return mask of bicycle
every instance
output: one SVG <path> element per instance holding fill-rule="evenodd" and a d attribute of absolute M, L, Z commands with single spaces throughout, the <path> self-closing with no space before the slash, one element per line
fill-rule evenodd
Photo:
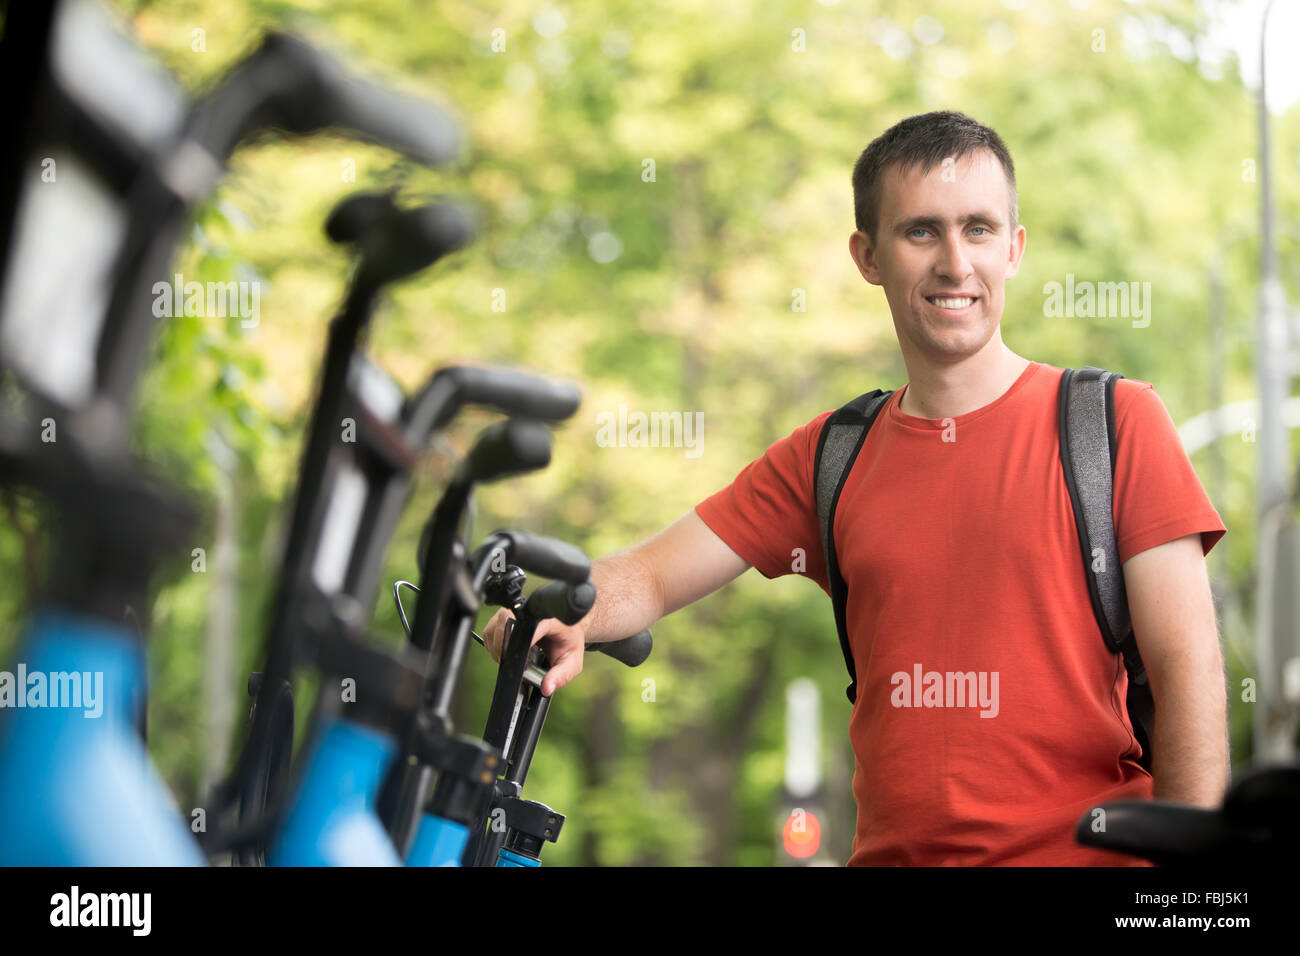
<path fill-rule="evenodd" d="M 1126 800 L 1107 802 L 1086 812 L 1076 825 L 1076 839 L 1081 845 L 1137 856 L 1162 866 L 1223 865 L 1235 866 L 1280 865 L 1291 862 L 1300 848 L 1300 766 L 1254 767 L 1229 787 L 1218 809 L 1199 808 L 1165 800 Z"/>
<path fill-rule="evenodd" d="M 403 661 L 364 645 L 361 621 L 420 446 L 465 404 L 478 403 L 535 420 L 509 420 L 485 436 L 450 495 L 464 505 L 473 481 L 545 465 L 550 437 L 535 419 L 560 420 L 577 409 L 577 390 L 506 370 L 444 368 L 410 400 L 356 349 L 385 283 L 423 268 L 468 239 L 467 224 L 445 204 L 398 210 L 391 193 L 353 196 L 336 207 L 327 229 L 332 241 L 355 245 L 360 257 L 343 309 L 333 323 L 268 632 L 265 668 L 249 679 L 254 702 L 248 738 L 234 770 L 209 802 L 215 818 L 234 807 L 240 826 L 206 833 L 201 854 L 147 757 L 133 720 L 143 709 L 143 634 L 128 633 L 118 622 L 121 607 L 144 606 L 151 569 L 183 538 L 194 517 L 184 497 L 156 480 L 125 451 L 131 399 L 150 337 L 149 278 L 166 270 L 189 208 L 217 182 L 222 160 L 253 130 L 271 124 L 304 134 L 333 124 L 392 146 L 429 165 L 454 156 L 455 128 L 444 116 L 411 100 L 348 78 L 332 62 L 293 38 L 273 34 L 208 96 L 185 111 L 173 89 L 170 123 L 113 151 L 99 134 L 74 143 L 107 177 L 125 208 L 120 231 L 100 244 L 100 261 L 111 264 L 105 309 L 71 341 L 94 360 L 80 383 L 42 372 L 60 365 L 11 347 L 2 356 L 37 410 L 36 416 L 6 412 L 0 444 L 0 474 L 42 490 L 62 508 L 62 576 L 23 641 L 29 658 L 48 670 L 90 665 L 109 678 L 107 719 L 89 729 L 58 714 L 4 721 L 0 743 L 0 819 L 21 835 L 7 842 L 2 862 L 197 864 L 229 847 L 249 864 L 267 847 L 276 862 L 394 862 L 395 855 L 375 817 L 347 815 L 371 797 L 398 738 L 439 777 L 428 809 L 445 810 L 441 794 L 456 789 L 457 775 L 442 756 L 457 742 L 447 732 L 416 732 L 420 685 L 433 689 L 436 716 L 454 688 L 457 669 L 443 659 L 454 640 L 437 641 L 436 623 L 467 611 L 464 569 L 442 558 L 417 615 L 417 634 L 433 621 L 424 650 Z M 292 671 L 300 655 L 325 675 L 348 673 L 374 694 L 374 706 L 337 720 L 319 705 L 293 800 L 285 806 L 292 766 Z M 511 554 L 529 569 L 582 576 L 515 603 L 522 620 L 540 613 L 575 621 L 595 597 L 580 552 L 515 533 L 493 555 Z M 480 740 L 472 749 L 492 768 L 512 752 L 510 786 L 521 787 L 548 701 L 532 701 L 525 710 L 524 749 L 510 747 L 514 724 L 497 714 L 492 722 L 510 729 L 498 749 Z M 47 413 L 61 416 L 74 440 L 45 451 L 31 441 L 31 420 Z M 340 450 L 327 432 L 351 412 L 359 426 L 357 447 Z M 510 809 L 498 783 L 480 774 L 478 802 Z M 86 111 L 48 79 L 55 104 L 84 121 Z M 67 801 L 89 791 L 99 794 L 94 812 L 73 814 Z M 516 819 L 509 852 L 527 851 L 528 827 Z M 130 47 L 93 24 L 105 42 L 130 59 Z M 351 820 L 360 824 L 341 845 L 333 839 Z M 90 6 L 60 6 L 85 20 Z"/>
<path fill-rule="evenodd" d="M 109 291 L 87 327 L 68 337 L 44 336 L 48 354 L 32 352 L 31 320 L 12 268 L 6 272 L 3 363 L 22 388 L 27 410 L 6 407 L 0 429 L 0 478 L 35 488 L 59 506 L 59 571 L 24 630 L 21 646 L 25 664 L 44 673 L 102 675 L 103 711 L 96 721 L 81 720 L 70 707 L 14 709 L 0 723 L 0 819 L 8 830 L 0 844 L 0 863 L 201 865 L 203 856 L 151 763 L 136 728 L 144 692 L 144 654 L 140 637 L 122 625 L 123 608 L 144 607 L 149 580 L 162 555 L 182 541 L 194 515 L 184 497 L 158 480 L 126 451 L 131 398 L 155 324 L 149 306 L 153 277 L 165 272 L 188 211 L 217 182 L 225 158 L 252 132 L 271 125 L 304 135 L 331 125 L 380 142 L 430 166 L 454 158 L 459 140 L 454 123 L 441 112 L 411 98 L 352 78 L 331 60 L 298 40 L 274 33 L 207 96 L 186 110 L 173 84 L 138 68 L 129 41 L 112 31 L 88 4 L 63 3 L 44 26 L 52 48 L 35 83 L 47 107 L 45 132 L 27 138 L 53 137 L 96 172 L 123 207 L 118 231 L 106 234 L 89 266 L 103 266 Z M 132 103 L 80 102 L 59 73 L 73 41 L 100 43 L 126 82 L 105 89 L 148 89 L 171 120 L 144 130 Z M 6 205 L 24 225 L 16 238 L 6 231 L 7 251 L 31 249 L 32 204 L 12 190 Z M 85 367 L 80 377 L 48 373 L 68 369 L 67 343 L 74 342 Z M 60 441 L 42 444 L 36 424 L 48 418 L 60 422 Z M 25 15 L 12 10 L 5 38 L 22 36 Z"/>
<path fill-rule="evenodd" d="M 374 593 L 380 561 L 401 509 L 418 451 L 468 403 L 555 421 L 577 409 L 578 391 L 515 370 L 456 367 L 440 370 L 418 395 L 397 402 L 395 382 L 376 387 L 383 375 L 355 350 L 369 313 L 371 298 L 350 290 L 345 309 L 332 328 L 321 387 L 311 419 L 285 557 L 281 567 L 249 734 L 234 771 L 210 801 L 223 811 L 238 793 L 260 794 L 237 833 L 215 831 L 206 842 L 210 853 L 225 849 L 266 850 L 268 862 L 294 864 L 395 862 L 368 810 L 378 775 L 392 758 L 396 744 L 389 726 L 401 723 L 421 675 L 409 661 L 366 647 L 364 621 Z M 287 723 L 276 718 L 287 707 L 284 689 L 297 661 L 313 664 L 324 678 L 300 779 L 288 809 L 278 806 L 255 818 L 273 800 L 266 779 L 272 753 L 285 751 Z M 393 263 L 392 249 L 409 247 L 414 211 L 391 208 L 391 197 L 369 196 L 346 199 L 331 217 L 331 236 L 355 235 L 337 223 L 366 220 L 368 241 L 382 263 Z M 549 435 L 540 421 L 506 421 L 467 460 L 502 475 L 512 470 L 543 465 L 549 460 Z M 351 677 L 363 702 L 351 715 L 341 714 L 323 690 L 339 675 Z M 336 856 L 322 855 L 329 833 L 343 826 L 369 833 Z M 356 420 L 355 442 L 339 441 L 338 421 Z M 355 282 L 369 288 L 369 252 L 363 251 Z M 387 410 L 367 406 L 367 394 L 388 394 Z M 329 789 L 343 775 L 356 786 L 344 794 Z M 339 807 L 350 800 L 360 815 L 348 818 Z M 280 725 L 279 740 L 270 728 Z"/>
<path fill-rule="evenodd" d="M 587 613 L 595 599 L 587 557 L 569 544 L 516 531 L 497 531 L 464 562 L 456 561 L 456 599 L 446 605 L 441 653 L 431 655 L 423 707 L 407 731 L 406 761 L 397 760 L 387 786 L 391 800 L 381 802 L 388 831 L 408 866 L 490 865 L 538 865 L 543 842 L 556 840 L 564 817 L 543 804 L 522 800 L 521 793 L 551 700 L 540 691 L 548 664 L 542 650 L 531 645 L 537 623 L 551 616 L 571 625 Z M 449 715 L 469 636 L 483 643 L 470 626 L 482 603 L 510 608 L 516 617 L 507 627 L 507 638 L 482 739 L 455 737 Z M 652 650 L 651 631 L 645 630 L 627 639 L 586 645 L 632 667 L 641 664 Z M 439 530 L 446 534 L 445 495 L 428 524 L 420 549 L 422 580 L 430 579 L 430 557 L 459 548 L 439 545 Z M 422 646 L 419 627 L 410 625 L 399 595 L 403 586 L 416 592 L 424 605 L 426 589 L 400 580 L 392 588 L 400 621 L 413 646 Z M 524 599 L 525 567 L 556 581 Z M 484 830 L 490 820 L 499 839 L 484 842 Z"/>

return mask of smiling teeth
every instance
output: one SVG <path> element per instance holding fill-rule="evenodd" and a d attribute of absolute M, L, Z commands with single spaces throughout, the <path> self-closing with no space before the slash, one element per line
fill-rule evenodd
<path fill-rule="evenodd" d="M 941 308 L 956 309 L 966 308 L 976 300 L 968 297 L 966 298 L 935 298 L 930 300 Z"/>

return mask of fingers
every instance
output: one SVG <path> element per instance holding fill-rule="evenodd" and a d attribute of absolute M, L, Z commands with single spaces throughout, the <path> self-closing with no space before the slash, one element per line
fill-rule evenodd
<path fill-rule="evenodd" d="M 550 664 L 541 687 L 542 693 L 548 696 L 566 685 L 582 672 L 584 657 L 585 637 L 581 628 L 564 624 L 556 618 L 546 618 L 536 624 L 532 640 L 533 646 L 546 639 L 545 652 Z M 484 644 L 495 661 L 500 662 L 504 640 L 505 622 L 515 618 L 507 609 L 500 609 L 491 619 L 483 631 Z"/>
<path fill-rule="evenodd" d="M 532 641 L 532 645 L 536 645 L 540 639 L 553 635 L 564 635 L 570 628 L 557 619 L 553 618 L 547 618 L 539 622 L 536 627 Z"/>
<path fill-rule="evenodd" d="M 482 635 L 485 647 L 495 662 L 500 662 L 505 632 L 505 622 L 514 619 L 512 612 L 505 608 L 501 608 L 493 616 L 485 627 Z"/>
<path fill-rule="evenodd" d="M 582 672 L 584 652 L 581 642 L 574 645 L 567 645 L 563 650 L 557 651 L 554 659 L 541 685 L 543 695 L 550 697 L 557 690 L 565 686 Z"/>
<path fill-rule="evenodd" d="M 505 636 L 505 622 L 515 620 L 513 613 L 505 608 L 499 608 L 483 629 L 482 637 L 486 648 L 495 662 L 500 662 Z M 535 646 L 537 641 L 565 627 L 557 619 L 545 619 L 537 625 L 532 642 Z"/>
<path fill-rule="evenodd" d="M 541 687 L 542 693 L 548 697 L 574 679 L 583 670 L 584 640 L 582 631 L 574 626 L 566 625 L 556 619 L 547 619 L 539 623 L 533 644 L 544 638 L 549 638 L 544 646 L 549 666 Z"/>

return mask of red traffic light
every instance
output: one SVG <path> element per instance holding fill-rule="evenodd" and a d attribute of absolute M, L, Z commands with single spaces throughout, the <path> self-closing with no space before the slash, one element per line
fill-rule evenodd
<path fill-rule="evenodd" d="M 791 856 L 800 859 L 806 859 L 815 855 L 819 850 L 821 841 L 821 825 L 816 813 L 796 807 L 787 818 L 783 827 L 782 836 L 785 851 Z"/>

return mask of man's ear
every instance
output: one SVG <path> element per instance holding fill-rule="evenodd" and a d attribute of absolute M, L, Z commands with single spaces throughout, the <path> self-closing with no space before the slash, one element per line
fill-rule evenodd
<path fill-rule="evenodd" d="M 876 285 L 882 285 L 873 244 L 869 236 L 860 229 L 851 234 L 849 243 L 851 256 L 860 273 L 867 282 Z"/>
<path fill-rule="evenodd" d="M 1013 236 L 1010 244 L 1008 266 L 1003 278 L 1011 278 L 1016 275 L 1024 254 L 1027 242 L 1027 234 L 1023 224 L 1018 226 Z"/>

